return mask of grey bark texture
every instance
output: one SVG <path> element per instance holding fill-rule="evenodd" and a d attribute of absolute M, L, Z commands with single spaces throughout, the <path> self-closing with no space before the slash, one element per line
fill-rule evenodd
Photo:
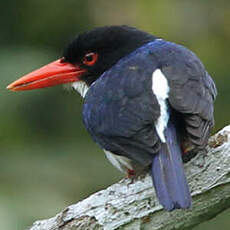
<path fill-rule="evenodd" d="M 170 212 L 164 211 L 156 198 L 151 179 L 149 175 L 131 182 L 130 179 L 124 179 L 117 183 L 88 197 L 84 200 L 68 207 L 54 217 L 49 219 L 36 221 L 28 230 L 89 230 L 93 229 L 100 230 L 111 230 L 115 229 L 124 230 L 159 230 L 163 229 L 165 230 L 188 229 L 209 219 L 222 212 L 230 206 L 230 126 L 227 126 L 215 135 L 210 138 L 208 148 L 207 146 L 208 153 L 203 163 L 203 157 L 197 156 L 185 165 L 185 169 L 193 199 L 192 208 L 188 210 L 177 210 Z"/>

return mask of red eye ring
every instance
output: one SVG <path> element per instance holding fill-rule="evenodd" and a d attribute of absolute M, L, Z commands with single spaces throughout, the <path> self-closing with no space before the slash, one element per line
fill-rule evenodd
<path fill-rule="evenodd" d="M 89 53 L 88 53 L 84 56 L 83 60 L 83 64 L 90 66 L 94 65 L 97 61 L 98 57 L 98 54 L 93 52 Z"/>

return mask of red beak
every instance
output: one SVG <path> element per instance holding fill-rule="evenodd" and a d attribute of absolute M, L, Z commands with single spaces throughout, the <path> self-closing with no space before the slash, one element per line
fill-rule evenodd
<path fill-rule="evenodd" d="M 55 86 L 55 85 L 67 83 L 79 81 L 79 77 L 83 75 L 86 71 L 86 70 L 72 64 L 68 63 L 62 61 L 62 59 L 58 59 L 58 60 L 53 62 L 38 69 L 24 76 L 7 86 L 7 89 L 14 91 L 18 91 L 29 90 L 47 87 Z"/>

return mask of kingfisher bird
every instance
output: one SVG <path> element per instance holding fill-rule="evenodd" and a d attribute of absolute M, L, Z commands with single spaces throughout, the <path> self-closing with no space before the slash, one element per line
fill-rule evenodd
<path fill-rule="evenodd" d="M 66 47 L 61 58 L 28 74 L 8 85 L 8 89 L 14 91 L 29 90 L 69 83 L 84 98 L 83 111 L 83 121 L 85 126 L 92 138 L 104 151 L 111 163 L 121 171 L 126 172 L 131 176 L 146 170 L 150 173 L 158 200 L 165 209 L 170 211 L 174 209 L 185 209 L 191 207 L 191 196 L 185 174 L 183 164 L 198 153 L 204 154 L 211 128 L 214 124 L 213 112 L 214 108 L 214 102 L 217 92 L 215 84 L 199 59 L 193 52 L 181 45 L 160 38 L 130 26 L 123 25 L 121 26 L 110 26 L 98 27 L 83 33 L 74 38 Z"/>

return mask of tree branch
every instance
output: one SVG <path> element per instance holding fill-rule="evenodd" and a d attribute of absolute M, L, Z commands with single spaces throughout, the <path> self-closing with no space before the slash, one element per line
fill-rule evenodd
<path fill-rule="evenodd" d="M 172 212 L 164 211 L 156 198 L 151 179 L 149 175 L 136 181 L 131 183 L 130 179 L 124 179 L 102 191 L 96 193 L 84 200 L 68 207 L 63 211 L 51 219 L 36 221 L 29 230 L 83 230 L 98 229 L 110 230 L 114 229 L 131 230 L 138 230 L 142 229 L 149 230 L 158 230 L 162 229 L 167 230 L 184 229 L 188 229 L 203 222 L 230 207 L 230 126 L 228 126 L 209 139 L 208 154 L 202 167 L 200 163 L 202 159 L 199 155 L 185 165 L 185 169 L 193 199 L 192 209 L 188 210 L 176 210 Z"/>

